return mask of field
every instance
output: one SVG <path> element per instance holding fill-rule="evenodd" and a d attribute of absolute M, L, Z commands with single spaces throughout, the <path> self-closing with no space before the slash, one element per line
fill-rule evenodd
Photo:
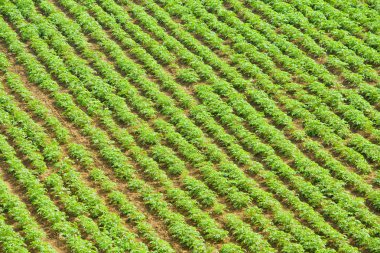
<path fill-rule="evenodd" d="M 213 253 L 274 252 L 298 253 L 306 252 L 323 253 L 380 252 L 380 2 L 375 0 L 53 0 L 0 0 L 0 253 L 43 252 L 47 253 L 144 252 L 168 253 L 181 252 Z"/>

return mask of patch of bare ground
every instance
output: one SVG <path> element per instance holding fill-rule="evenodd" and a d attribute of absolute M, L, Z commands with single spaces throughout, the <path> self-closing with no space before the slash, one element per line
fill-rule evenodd
<path fill-rule="evenodd" d="M 375 171 L 371 171 L 367 176 L 366 174 L 365 180 L 368 184 L 372 185 L 375 189 L 379 190 L 380 189 L 380 185 L 376 184 L 375 182 L 378 176 L 378 171 L 374 170 Z"/>

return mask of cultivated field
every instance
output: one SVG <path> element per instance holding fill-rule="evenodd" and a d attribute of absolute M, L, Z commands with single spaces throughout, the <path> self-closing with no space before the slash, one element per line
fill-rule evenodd
<path fill-rule="evenodd" d="M 380 252 L 380 2 L 375 0 L 37 0 L 0 0 L 0 253 L 49 252 L 91 253 L 96 252 L 194 252 L 205 253 L 280 252 L 293 253 L 306 252 L 323 253 Z"/>

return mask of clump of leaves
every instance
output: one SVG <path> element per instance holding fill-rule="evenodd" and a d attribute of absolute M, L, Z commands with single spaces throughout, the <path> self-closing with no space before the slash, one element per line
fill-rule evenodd
<path fill-rule="evenodd" d="M 182 69 L 178 71 L 177 75 L 177 79 L 181 82 L 186 84 L 190 84 L 198 82 L 200 79 L 197 73 L 192 69 L 186 68 L 188 69 Z"/>
<path fill-rule="evenodd" d="M 227 243 L 223 245 L 220 251 L 222 253 L 240 253 L 244 252 L 242 248 L 239 246 L 235 244 L 231 243 Z"/>
<path fill-rule="evenodd" d="M 379 170 L 376 174 L 375 178 L 371 181 L 373 181 L 373 184 L 377 185 L 375 186 L 380 186 L 380 174 Z"/>
<path fill-rule="evenodd" d="M 7 59 L 5 54 L 1 53 L 0 54 L 0 71 L 7 71 L 5 70 L 9 67 L 9 63 Z"/>

